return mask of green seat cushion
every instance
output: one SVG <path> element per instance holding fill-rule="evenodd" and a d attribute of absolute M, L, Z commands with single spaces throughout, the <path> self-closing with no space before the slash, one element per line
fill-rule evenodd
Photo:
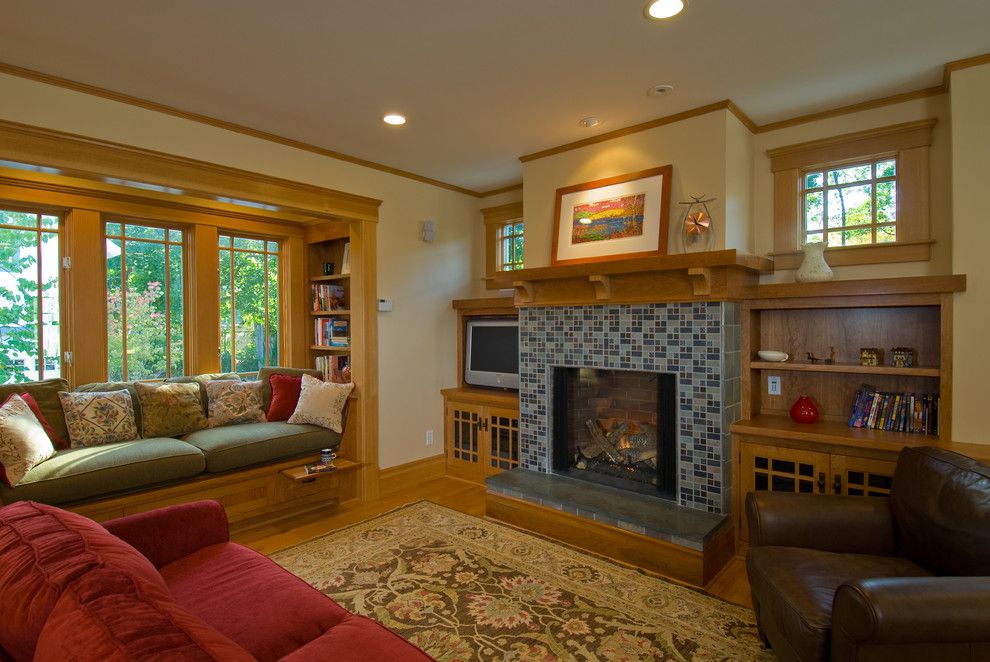
<path fill-rule="evenodd" d="M 52 458 L 33 467 L 16 488 L 0 487 L 0 493 L 5 503 L 21 500 L 32 500 L 55 505 L 83 500 L 113 493 L 172 482 L 202 473 L 205 467 L 205 458 L 199 450 L 180 440 L 165 438 L 149 438 L 90 447 L 72 448 L 58 451 Z"/>
<path fill-rule="evenodd" d="M 232 425 L 196 431 L 184 436 L 184 441 L 201 450 L 206 458 L 206 471 L 211 472 L 221 472 L 317 451 L 323 448 L 336 448 L 340 442 L 340 435 L 328 429 L 312 425 L 299 425 L 280 422 L 263 422 Z"/>

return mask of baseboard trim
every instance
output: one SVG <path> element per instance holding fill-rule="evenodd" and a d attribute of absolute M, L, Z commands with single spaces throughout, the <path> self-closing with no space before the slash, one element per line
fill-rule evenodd
<path fill-rule="evenodd" d="M 442 454 L 379 470 L 379 496 L 387 496 L 414 487 L 419 484 L 427 481 L 443 477 L 445 473 L 446 456 Z"/>

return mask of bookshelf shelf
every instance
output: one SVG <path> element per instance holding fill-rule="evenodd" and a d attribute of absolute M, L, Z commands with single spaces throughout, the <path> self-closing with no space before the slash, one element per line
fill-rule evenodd
<path fill-rule="evenodd" d="M 849 374 L 897 376 L 930 377 L 939 377 L 941 372 L 939 367 L 923 367 L 901 368 L 886 366 L 865 366 L 857 364 L 822 364 L 760 361 L 752 361 L 749 366 L 754 369 L 768 370 Z"/>
<path fill-rule="evenodd" d="M 350 279 L 350 274 L 336 274 L 334 275 L 315 276 L 310 279 L 313 282 L 341 281 Z"/>
<path fill-rule="evenodd" d="M 341 309 L 339 310 L 322 310 L 310 311 L 310 315 L 315 317 L 324 316 L 350 316 L 352 312 L 348 309 Z"/>
<path fill-rule="evenodd" d="M 760 415 L 752 418 L 738 421 L 731 426 L 733 433 L 834 445 L 852 446 L 894 452 L 898 452 L 906 446 L 920 446 L 931 445 L 937 442 L 937 436 L 918 433 L 899 432 L 859 428 L 850 428 L 846 422 L 832 421 L 821 421 L 811 424 L 796 423 L 788 417 L 771 415 Z"/>
<path fill-rule="evenodd" d="M 319 351 L 337 353 L 350 353 L 351 349 L 350 346 L 335 346 L 315 345 L 311 345 L 310 349 L 315 351 Z"/>

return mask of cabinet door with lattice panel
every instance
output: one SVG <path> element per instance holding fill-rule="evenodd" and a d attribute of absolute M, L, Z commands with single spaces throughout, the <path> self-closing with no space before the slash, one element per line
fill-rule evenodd
<path fill-rule="evenodd" d="M 482 455 L 483 451 L 481 429 L 483 422 L 485 422 L 483 406 L 454 402 L 449 402 L 446 407 L 446 427 L 445 434 L 447 457 L 447 471 L 452 475 L 463 477 L 474 478 L 483 474 Z"/>
<path fill-rule="evenodd" d="M 740 484 L 736 487 L 742 491 L 741 505 L 745 503 L 745 495 L 751 491 L 764 491 L 815 494 L 824 494 L 827 489 L 827 478 L 829 470 L 829 455 L 825 453 L 744 443 L 740 445 Z M 744 506 L 740 512 L 740 537 L 744 540 L 748 540 L 748 523 Z"/>
<path fill-rule="evenodd" d="M 486 464 L 486 474 L 491 475 L 514 468 L 519 466 L 519 416 L 518 411 L 509 409 L 490 407 L 487 412 L 488 432 L 490 443 L 488 449 L 488 460 Z"/>
<path fill-rule="evenodd" d="M 889 461 L 841 455 L 832 455 L 830 459 L 831 471 L 831 492 L 834 494 L 856 496 L 889 496 L 892 484 L 895 465 L 895 461 Z"/>

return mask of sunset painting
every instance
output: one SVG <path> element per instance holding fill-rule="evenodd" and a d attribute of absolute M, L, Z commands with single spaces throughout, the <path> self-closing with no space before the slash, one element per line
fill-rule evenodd
<path fill-rule="evenodd" d="M 638 194 L 581 204 L 573 207 L 572 234 L 572 244 L 595 242 L 620 238 L 642 236 L 644 216 L 645 194 Z"/>

